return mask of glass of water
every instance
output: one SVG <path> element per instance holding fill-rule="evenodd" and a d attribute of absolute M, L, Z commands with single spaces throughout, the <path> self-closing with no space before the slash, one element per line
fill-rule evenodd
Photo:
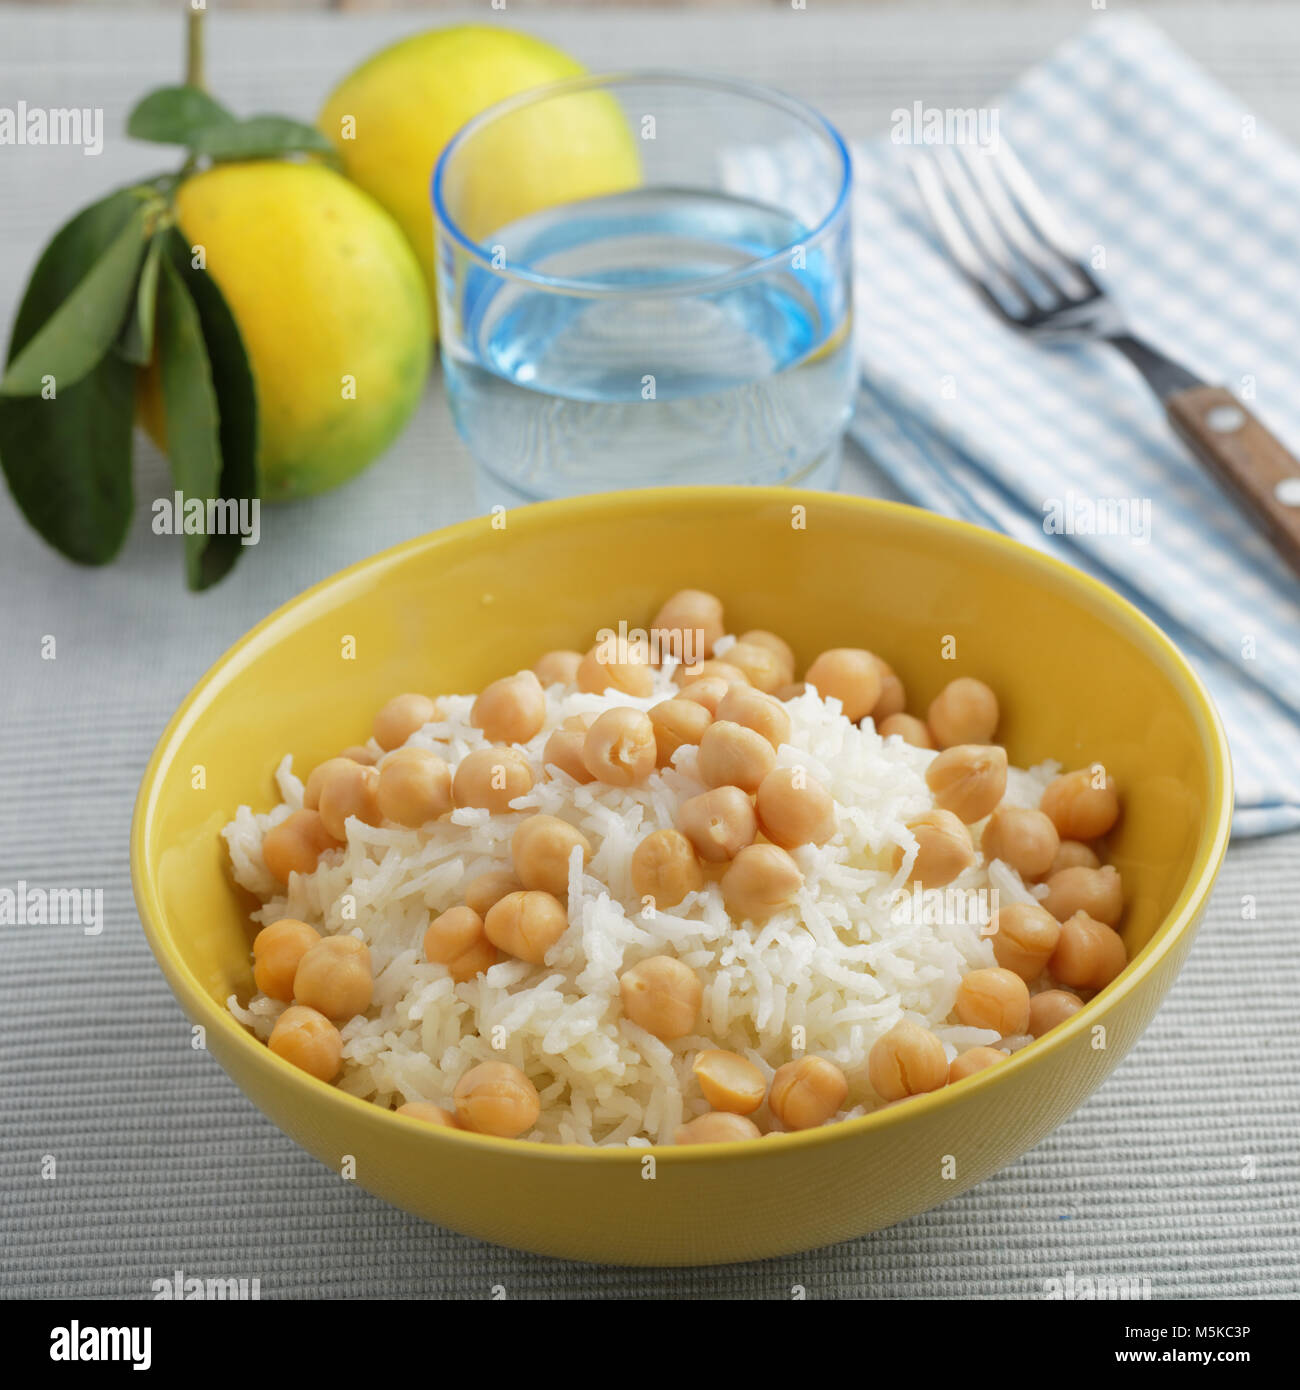
<path fill-rule="evenodd" d="M 433 178 L 440 333 L 448 394 L 456 424 L 479 466 L 480 501 L 485 507 L 602 490 L 679 483 L 781 483 L 833 488 L 853 392 L 850 161 L 843 139 L 817 112 L 791 97 L 746 82 L 663 73 L 632 73 L 574 79 L 510 97 L 474 119 L 446 146 Z"/>

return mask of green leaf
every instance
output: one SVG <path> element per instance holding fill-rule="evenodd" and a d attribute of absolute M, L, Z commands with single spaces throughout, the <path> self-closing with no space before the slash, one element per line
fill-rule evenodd
<path fill-rule="evenodd" d="M 152 360 L 157 291 L 158 266 L 163 244 L 161 235 L 155 234 L 150 242 L 141 267 L 134 296 L 134 306 L 123 330 L 118 346 L 119 351 L 126 360 L 138 366 L 147 366 Z"/>
<path fill-rule="evenodd" d="M 137 207 L 155 196 L 148 188 L 127 188 L 116 192 L 80 211 L 56 233 L 42 254 L 32 274 L 15 320 L 8 351 L 8 362 L 12 361 L 84 278 L 124 228 Z"/>
<path fill-rule="evenodd" d="M 118 553 L 129 529 L 133 508 L 131 464 L 135 369 L 115 353 L 109 353 L 73 386 L 58 386 L 56 399 L 0 396 L 0 461 L 14 499 L 32 526 L 51 545 L 76 562 L 91 565 L 105 564 Z"/>
<path fill-rule="evenodd" d="M 168 235 L 168 251 L 191 296 L 199 316 L 220 416 L 220 446 L 222 461 L 219 496 L 237 501 L 258 498 L 259 488 L 257 465 L 257 411 L 255 385 L 245 348 L 235 320 L 213 277 L 206 271 L 193 267 L 190 248 L 174 228 Z M 213 583 L 232 567 L 244 548 L 238 535 L 211 536 L 203 558 L 205 583 Z"/>
<path fill-rule="evenodd" d="M 164 259 L 159 280 L 159 365 L 163 388 L 163 405 L 167 415 L 167 454 L 171 461 L 171 477 L 187 504 L 199 499 L 206 513 L 208 499 L 217 497 L 221 479 L 221 419 L 199 313 L 174 263 Z M 224 545 L 220 547 L 225 564 L 203 563 L 213 541 L 239 541 L 238 535 L 208 535 L 205 526 L 202 534 L 185 533 L 185 576 L 191 589 L 203 589 L 230 568 L 235 558 Z M 184 521 L 184 511 L 177 518 L 178 525 Z"/>
<path fill-rule="evenodd" d="M 111 352 L 75 385 L 57 384 L 55 398 L 0 396 L 0 464 L 17 505 L 37 532 L 51 545 L 80 564 L 104 564 L 118 552 L 128 532 L 132 515 L 131 442 L 134 402 L 134 370 Z M 79 212 L 56 233 L 35 266 L 16 317 L 9 347 L 10 363 L 22 352 L 118 238 L 137 210 L 154 198 L 149 189 L 131 188 L 118 191 Z"/>
<path fill-rule="evenodd" d="M 183 145 L 194 153 L 219 161 L 274 157 L 292 153 L 318 154 L 337 164 L 337 153 L 330 141 L 311 125 L 277 115 L 258 115 L 241 120 L 207 94 L 192 86 L 158 88 L 140 101 L 127 120 L 127 134 L 133 137 L 159 143 Z"/>
<path fill-rule="evenodd" d="M 236 119 L 223 105 L 206 93 L 193 86 L 171 86 L 155 90 L 142 98 L 129 115 L 126 130 L 129 137 L 158 143 L 190 146 L 206 130 L 234 124 Z"/>
<path fill-rule="evenodd" d="M 38 396 L 47 378 L 53 378 L 58 389 L 72 386 L 100 362 L 118 336 L 131 303 L 142 258 L 146 248 L 146 226 L 157 207 L 139 201 L 115 238 L 77 285 L 23 347 L 14 355 L 0 384 L 0 396 Z"/>
<path fill-rule="evenodd" d="M 279 156 L 290 153 L 313 153 L 337 161 L 337 152 L 327 137 L 311 126 L 288 118 L 274 115 L 259 115 L 226 126 L 211 126 L 201 131 L 190 145 L 194 152 L 218 160 L 240 160 Z"/>

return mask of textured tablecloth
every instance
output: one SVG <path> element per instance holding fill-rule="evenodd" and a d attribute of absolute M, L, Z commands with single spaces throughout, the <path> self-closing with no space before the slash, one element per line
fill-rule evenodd
<path fill-rule="evenodd" d="M 0 926 L 0 1293 L 147 1297 L 159 1277 L 258 1277 L 263 1297 L 486 1297 L 497 1284 L 511 1297 L 786 1297 L 797 1283 L 812 1297 L 1041 1296 L 1045 1279 L 1104 1275 L 1149 1278 L 1153 1296 L 1296 1296 L 1300 1245 L 1300 835 L 1233 848 L 1187 967 L 1145 1037 L 1095 1097 L 1038 1148 L 972 1192 L 895 1229 L 819 1252 L 741 1267 L 656 1271 L 576 1265 L 506 1251 L 422 1224 L 345 1183 L 285 1139 L 190 1040 L 189 1028 L 148 952 L 131 899 L 126 850 L 134 791 L 153 743 L 184 693 L 228 644 L 275 606 L 346 563 L 473 511 L 472 475 L 435 379 L 418 418 L 397 447 L 358 483 L 312 503 L 264 513 L 262 542 L 218 589 L 197 598 L 183 590 L 178 542 L 151 535 L 143 505 L 122 558 L 107 571 L 78 571 L 45 549 L 0 496 L 0 884 L 103 888 L 106 927 L 94 938 L 73 927 Z M 937 22 L 917 5 L 898 11 L 521 13 L 518 21 L 572 49 L 594 66 L 688 62 L 777 82 L 817 102 L 852 136 L 884 128 L 891 110 L 918 100 L 963 106 L 1000 87 L 1078 24 L 1087 7 L 954 13 Z M 109 138 L 103 155 L 0 148 L 0 316 L 7 327 L 21 282 L 54 223 L 104 188 L 156 166 L 156 155 L 115 138 L 132 98 L 176 74 L 181 40 L 175 17 L 0 8 L 0 105 L 103 105 Z M 310 114 L 328 84 L 365 53 L 419 18 L 211 15 L 211 81 L 238 107 Z M 1300 144 L 1300 20 L 1271 5 L 1158 13 L 1179 42 Z M 169 493 L 164 464 L 143 446 L 137 474 L 141 499 Z M 855 456 L 845 486 L 879 492 L 876 474 Z"/>

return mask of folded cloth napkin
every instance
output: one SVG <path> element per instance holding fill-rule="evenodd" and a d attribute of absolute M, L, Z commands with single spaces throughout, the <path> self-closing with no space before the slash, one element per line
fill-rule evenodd
<path fill-rule="evenodd" d="M 1237 835 L 1260 835 L 1300 827 L 1300 585 L 1257 530 L 1171 433 L 1161 405 L 1117 351 L 1104 345 L 1046 347 L 1003 325 L 957 271 L 937 240 L 907 165 L 915 151 L 891 138 L 855 148 L 855 295 L 862 382 L 852 433 L 901 491 L 920 505 L 1005 532 L 1091 572 L 1143 609 L 1178 643 L 1203 678 L 1225 722 L 1234 761 Z M 1143 19 L 1103 18 L 986 108 L 982 132 L 1008 141 L 1122 307 L 1134 331 L 1210 382 L 1230 386 L 1296 452 L 1300 446 L 1300 158 Z M 750 166 L 746 176 L 776 192 L 778 171 Z M 1104 535 L 1091 530 L 1100 511 Z"/>

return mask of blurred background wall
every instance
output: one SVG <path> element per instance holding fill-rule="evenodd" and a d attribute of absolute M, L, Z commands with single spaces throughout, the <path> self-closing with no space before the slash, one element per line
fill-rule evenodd
<path fill-rule="evenodd" d="M 789 8 L 793 5 L 811 10 L 838 8 L 978 9 L 982 0 L 504 0 L 505 10 L 642 8 L 653 9 Z M 351 12 L 394 10 L 424 11 L 492 9 L 491 0 L 208 0 L 208 9 L 267 10 L 327 10 Z M 997 10 L 1018 6 L 1028 9 L 1088 11 L 1187 8 L 1185 0 L 1143 0 L 1139 5 L 1126 0 L 999 0 Z M 185 0 L 0 0 L 0 7 L 17 4 L 47 7 L 72 7 L 102 9 L 154 9 L 179 7 Z M 1215 9 L 1228 10 L 1239 7 L 1260 8 L 1261 4 L 1300 9 L 1300 0 L 1218 0 Z"/>

